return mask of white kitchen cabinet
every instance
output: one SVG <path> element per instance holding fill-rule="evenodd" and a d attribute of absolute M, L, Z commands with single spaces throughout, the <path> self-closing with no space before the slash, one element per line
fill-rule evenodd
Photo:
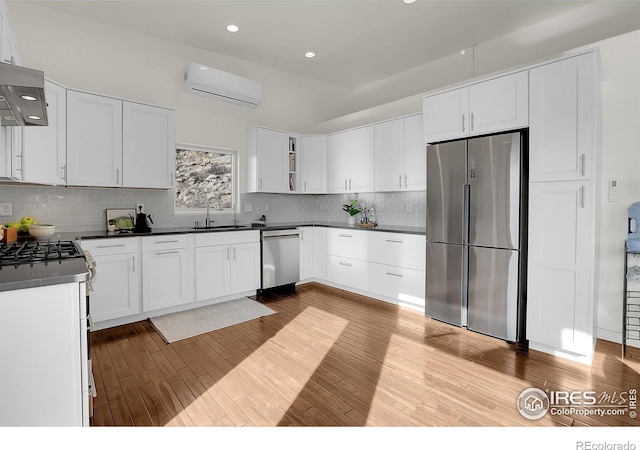
<path fill-rule="evenodd" d="M 314 277 L 314 264 L 315 260 L 314 256 L 315 238 L 314 227 L 300 227 L 298 230 L 300 234 L 300 254 L 299 258 L 300 264 L 299 270 L 300 276 L 299 275 L 300 280 L 306 280 Z"/>
<path fill-rule="evenodd" d="M 584 180 L 592 178 L 595 166 L 597 122 L 596 93 L 596 53 L 589 53 L 536 67 L 530 70 L 530 118 L 529 139 L 530 181 Z"/>
<path fill-rule="evenodd" d="M 96 263 L 97 276 L 93 284 L 93 291 L 90 295 L 91 307 L 91 315 L 95 323 L 107 320 L 116 319 L 136 314 L 142 311 L 140 284 L 142 269 L 137 238 L 112 238 L 108 239 L 86 240 L 80 242 L 82 249 L 90 252 Z"/>
<path fill-rule="evenodd" d="M 66 185 L 66 88 L 51 81 L 45 79 L 45 94 L 47 106 L 48 127 L 24 127 L 23 135 L 24 182 L 55 185 Z"/>
<path fill-rule="evenodd" d="M 15 35 L 11 23 L 7 7 L 6 1 L 2 1 L 0 4 L 0 61 L 6 63 L 20 65 L 21 61 L 16 43 Z"/>
<path fill-rule="evenodd" d="M 23 181 L 23 159 L 22 136 L 22 128 L 14 126 L 2 126 L 0 129 L 0 177 L 8 177 L 15 181 Z"/>
<path fill-rule="evenodd" d="M 326 154 L 327 136 L 300 136 L 298 140 L 299 144 L 298 149 L 300 161 L 300 179 L 299 192 L 304 193 L 319 194 L 326 193 Z"/>
<path fill-rule="evenodd" d="M 196 236 L 196 301 L 202 301 L 215 299 L 226 300 L 225 296 L 257 290 L 260 286 L 260 244 L 258 231 L 249 231 L 245 232 L 209 233 Z"/>
<path fill-rule="evenodd" d="M 327 228 L 323 227 L 314 227 L 314 278 L 321 280 L 327 280 Z"/>
<path fill-rule="evenodd" d="M 424 143 L 431 143 L 502 131 L 527 127 L 529 123 L 529 108 L 528 71 L 524 71 L 506 75 L 423 98 L 423 109 Z"/>
<path fill-rule="evenodd" d="M 531 183 L 529 189 L 529 207 L 527 309 L 527 336 L 531 348 L 552 353 L 556 352 L 587 360 L 592 357 L 595 343 L 595 331 L 594 316 L 596 243 L 595 238 L 595 194 L 592 182 L 563 182 Z"/>
<path fill-rule="evenodd" d="M 193 301 L 189 283 L 191 279 L 188 259 L 189 255 L 186 236 L 181 235 L 177 236 L 169 235 L 167 236 L 148 237 L 142 238 L 143 278 L 143 311 L 147 312 L 188 303 Z"/>
<path fill-rule="evenodd" d="M 89 426 L 87 392 L 88 388 L 86 326 L 86 295 L 84 282 L 62 284 L 0 292 L 0 338 L 4 344 L 0 347 L 2 366 L 0 373 L 0 427 L 56 427 Z"/>
<path fill-rule="evenodd" d="M 255 127 L 247 131 L 247 192 L 254 192 L 285 193 L 290 192 L 289 185 L 289 135 L 283 132 L 259 127 Z"/>
<path fill-rule="evenodd" d="M 370 231 L 343 229 L 329 228 L 327 231 L 327 256 L 326 260 L 327 270 L 327 280 L 331 282 L 365 291 L 369 290 L 369 239 Z"/>
<path fill-rule="evenodd" d="M 422 116 L 420 114 L 379 123 L 374 125 L 375 137 L 374 141 L 375 155 L 375 192 L 394 191 L 425 190 L 426 186 L 426 148 L 422 141 Z"/>
<path fill-rule="evenodd" d="M 426 240 L 424 235 L 407 234 L 387 232 L 373 232 L 370 237 L 370 261 L 376 263 L 399 267 L 404 267 L 421 271 L 425 271 L 426 259 Z"/>
<path fill-rule="evenodd" d="M 369 289 L 372 293 L 393 299 L 399 304 L 424 310 L 425 302 L 425 271 L 416 270 L 408 268 L 375 263 L 370 263 L 370 285 Z"/>
<path fill-rule="evenodd" d="M 374 126 L 370 125 L 330 135 L 327 138 L 327 192 L 332 193 L 347 193 L 370 192 L 374 191 L 374 162 L 375 158 L 374 143 Z"/>
<path fill-rule="evenodd" d="M 71 90 L 67 90 L 67 181 L 68 185 L 111 187 L 121 186 L 122 182 L 122 100 Z"/>
<path fill-rule="evenodd" d="M 123 164 L 122 183 L 123 187 L 144 188 L 170 188 L 174 186 L 175 166 L 175 114 L 173 110 L 131 102 L 124 101 L 122 105 L 123 110 L 122 137 Z"/>

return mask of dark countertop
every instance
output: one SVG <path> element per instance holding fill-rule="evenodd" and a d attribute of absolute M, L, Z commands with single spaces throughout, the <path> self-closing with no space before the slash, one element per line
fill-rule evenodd
<path fill-rule="evenodd" d="M 222 226 L 220 228 L 200 229 L 195 229 L 191 227 L 157 228 L 152 228 L 152 232 L 140 233 L 118 233 L 103 231 L 71 232 L 65 232 L 57 233 L 48 239 L 82 240 L 127 237 L 139 237 L 160 235 L 223 232 L 238 232 L 254 230 L 275 230 L 311 226 L 362 230 L 376 232 L 388 232 L 410 234 L 426 234 L 426 227 L 415 227 L 384 225 L 380 225 L 374 228 L 359 228 L 356 226 L 350 226 L 345 223 L 335 222 L 288 222 L 286 223 L 275 223 L 269 224 L 263 227 L 252 227 L 248 225 L 241 225 L 237 228 Z"/>
<path fill-rule="evenodd" d="M 0 291 L 8 291 L 61 284 L 87 281 L 89 274 L 86 263 L 84 258 L 75 258 L 66 260 L 61 265 L 57 260 L 46 264 L 41 262 L 35 263 L 32 268 L 29 264 L 16 266 L 5 266 L 0 269 Z"/>

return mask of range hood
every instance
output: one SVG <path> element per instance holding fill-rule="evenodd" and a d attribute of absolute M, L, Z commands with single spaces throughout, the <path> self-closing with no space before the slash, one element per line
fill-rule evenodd
<path fill-rule="evenodd" d="M 44 72 L 7 63 L 0 63 L 0 126 L 44 126 L 48 125 L 44 86 Z"/>

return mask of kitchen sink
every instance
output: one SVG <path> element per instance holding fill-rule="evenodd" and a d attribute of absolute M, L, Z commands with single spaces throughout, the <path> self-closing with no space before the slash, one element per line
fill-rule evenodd
<path fill-rule="evenodd" d="M 211 225 L 209 226 L 197 226 L 192 228 L 195 230 L 200 230 L 204 231 L 209 230 L 228 230 L 239 229 L 250 228 L 250 225 Z"/>

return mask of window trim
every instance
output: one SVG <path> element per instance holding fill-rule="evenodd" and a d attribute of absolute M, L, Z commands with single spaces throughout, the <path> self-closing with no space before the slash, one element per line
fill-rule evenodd
<path fill-rule="evenodd" d="M 214 152 L 226 154 L 230 154 L 232 158 L 232 200 L 232 207 L 220 211 L 216 209 L 210 209 L 210 215 L 219 216 L 236 213 L 240 210 L 239 199 L 240 201 L 239 190 L 239 154 L 238 150 L 220 147 L 196 144 L 176 143 L 175 147 L 174 160 L 178 150 L 186 150 L 208 152 Z M 177 180 L 176 185 L 173 190 L 173 203 L 175 215 L 199 215 L 206 214 L 206 208 L 196 208 L 178 207 L 176 204 Z M 177 170 L 177 164 L 174 163 L 174 177 Z"/>

